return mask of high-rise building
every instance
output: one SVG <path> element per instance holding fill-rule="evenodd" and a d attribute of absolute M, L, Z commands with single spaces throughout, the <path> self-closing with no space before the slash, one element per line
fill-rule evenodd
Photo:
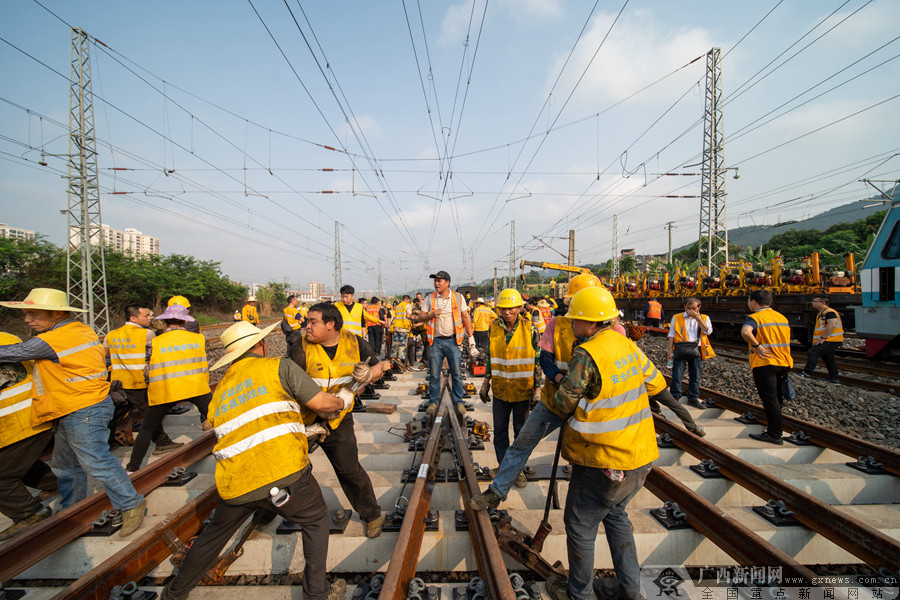
<path fill-rule="evenodd" d="M 35 240 L 35 232 L 33 231 L 8 225 L 4 223 L 0 223 L 0 237 L 12 239 Z"/>
<path fill-rule="evenodd" d="M 106 247 L 121 253 L 128 253 L 135 256 L 160 255 L 160 247 L 159 238 L 143 234 L 139 230 L 132 228 L 126 228 L 124 232 L 113 228 L 104 223 L 101 227 L 100 236 Z M 70 243 L 77 244 L 81 243 L 79 232 L 73 227 L 70 231 Z M 92 240 L 93 244 L 99 240 Z"/>
<path fill-rule="evenodd" d="M 324 282 L 314 281 L 310 283 L 310 295 L 314 298 L 319 298 L 323 296 L 325 292 L 325 286 Z"/>

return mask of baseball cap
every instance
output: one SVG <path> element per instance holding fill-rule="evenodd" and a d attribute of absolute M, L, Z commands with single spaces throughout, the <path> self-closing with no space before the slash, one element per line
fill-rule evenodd
<path fill-rule="evenodd" d="M 441 270 L 436 273 L 429 275 L 430 278 L 435 279 L 446 279 L 448 282 L 452 280 L 450 276 L 445 270 Z"/>

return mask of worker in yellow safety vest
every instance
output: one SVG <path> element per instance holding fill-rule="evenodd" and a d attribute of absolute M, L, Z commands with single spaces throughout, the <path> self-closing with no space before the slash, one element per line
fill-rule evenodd
<path fill-rule="evenodd" d="M 283 318 L 281 324 L 282 331 L 285 335 L 286 341 L 286 356 L 290 356 L 292 347 L 303 340 L 301 330 L 303 323 L 304 317 L 298 307 L 298 301 L 295 295 L 289 295 L 287 299 L 288 303 L 283 310 Z"/>
<path fill-rule="evenodd" d="M 259 325 L 259 316 L 257 306 L 257 300 L 255 295 L 250 295 L 246 301 L 241 311 L 241 317 L 243 321 L 256 325 Z"/>
<path fill-rule="evenodd" d="M 217 386 L 215 397 L 210 404 L 210 416 L 217 441 L 214 449 L 216 490 L 220 499 L 212 519 L 192 543 L 176 576 L 168 582 L 161 595 L 161 600 L 184 600 L 216 561 L 221 550 L 236 531 L 256 511 L 273 512 L 301 526 L 302 550 L 305 565 L 302 579 L 303 597 L 315 600 L 335 600 L 345 598 L 346 582 L 339 578 L 329 585 L 326 576 L 329 535 L 328 511 L 319 485 L 313 476 L 308 454 L 309 442 L 328 434 L 320 425 L 304 426 L 302 411 L 307 410 L 324 414 L 338 412 L 352 406 L 353 394 L 348 389 L 336 395 L 324 391 L 299 367 L 287 358 L 268 357 L 266 337 L 278 324 L 274 324 L 262 330 L 246 322 L 238 322 L 226 329 L 220 338 L 227 353 L 211 367 L 215 369 L 230 365 Z"/>
<path fill-rule="evenodd" d="M 678 401 L 683 394 L 682 380 L 686 370 L 689 376 L 687 403 L 698 408 L 705 408 L 699 401 L 701 363 L 716 356 L 709 342 L 708 336 L 712 333 L 713 327 L 709 316 L 700 314 L 701 302 L 697 297 L 688 297 L 683 302 L 684 312 L 673 316 L 668 333 L 668 356 L 671 363 L 672 375 L 670 389 L 672 396 Z"/>
<path fill-rule="evenodd" d="M 50 422 L 32 426 L 30 421 L 33 392 L 33 360 L 5 364 L 0 367 L 0 430 L 0 513 L 12 520 L 12 524 L 0 533 L 0 542 L 10 539 L 50 516 L 52 510 L 41 503 L 58 492 L 57 476 L 40 457 L 54 438 Z M 20 338 L 10 334 L 0 332 L 0 346 L 21 343 Z M 26 486 L 40 490 L 40 496 L 33 496 Z"/>
<path fill-rule="evenodd" d="M 361 336 L 365 336 L 365 327 L 370 318 L 362 305 L 354 300 L 355 289 L 349 285 L 345 285 L 340 288 L 341 300 L 335 304 L 341 314 L 343 322 L 343 326 L 349 332 Z M 379 322 L 376 318 L 373 322 Z"/>
<path fill-rule="evenodd" d="M 488 350 L 486 354 L 486 370 L 479 396 L 483 402 L 490 402 L 492 390 L 494 402 L 492 411 L 493 415 L 494 448 L 499 465 L 502 461 L 510 445 L 509 432 L 510 415 L 512 420 L 514 438 L 518 436 L 525 422 L 535 386 L 535 372 L 539 369 L 538 354 L 538 343 L 539 335 L 532 322 L 520 312 L 523 302 L 521 295 L 516 289 L 505 289 L 499 294 L 498 307 L 500 318 L 494 321 L 490 328 Z M 516 487 L 524 487 L 527 483 L 524 473 L 520 472 L 515 481 Z"/>
<path fill-rule="evenodd" d="M 524 310 L 533 323 L 539 334 L 543 334 L 546 328 L 547 323 L 537 305 L 529 298 L 524 298 Z M 499 305 L 499 298 L 498 300 L 498 307 Z"/>
<path fill-rule="evenodd" d="M 23 310 L 25 323 L 38 335 L 25 342 L 0 346 L 0 364 L 34 360 L 30 425 L 35 426 L 53 423 L 56 429 L 52 462 L 54 472 L 57 476 L 63 509 L 87 497 L 89 475 L 102 483 L 113 508 L 123 512 L 122 537 L 134 533 L 142 522 L 146 506 L 144 497 L 137 492 L 117 459 L 110 454 L 108 424 L 114 413 L 103 346 L 91 327 L 75 319 L 72 314 L 86 310 L 69 306 L 65 292 L 48 288 L 34 288 L 21 302 L 0 302 L 0 306 Z"/>
<path fill-rule="evenodd" d="M 171 296 L 167 303 L 167 307 L 177 304 L 187 309 L 190 315 L 191 309 L 191 303 L 185 296 L 179 295 Z M 200 333 L 200 326 L 198 320 L 193 320 L 195 321 L 185 323 L 185 330 L 195 333 Z"/>
<path fill-rule="evenodd" d="M 812 345 L 809 349 L 807 362 L 800 376 L 808 379 L 815 369 L 819 359 L 823 359 L 828 372 L 828 382 L 840 384 L 839 374 L 835 356 L 836 350 L 843 345 L 844 334 L 841 318 L 838 312 L 830 307 L 830 298 L 825 295 L 814 297 L 811 304 L 818 312 L 813 333 Z"/>
<path fill-rule="evenodd" d="M 352 393 L 359 387 L 383 376 L 383 366 L 368 343 L 361 337 L 344 330 L 339 310 L 331 303 L 321 303 L 311 306 L 307 315 L 307 331 L 303 344 L 294 347 L 291 358 L 326 392 L 333 394 Z M 322 416 L 313 411 L 301 409 L 306 426 L 321 423 L 329 433 L 320 445 L 331 463 L 343 491 L 354 509 L 366 525 L 366 537 L 377 537 L 382 532 L 382 515 L 370 478 L 359 461 L 351 404 L 337 414 Z"/>
<path fill-rule="evenodd" d="M 486 350 L 489 344 L 489 332 L 492 324 L 499 316 L 489 307 L 485 303 L 484 298 L 479 297 L 476 300 L 472 316 L 474 334 L 476 345 L 479 349 Z"/>
<path fill-rule="evenodd" d="M 167 331 L 153 338 L 146 371 L 148 380 L 148 409 L 140 432 L 134 444 L 129 462 L 126 468 L 129 472 L 137 471 L 141 466 L 151 440 L 151 435 L 160 425 L 167 414 L 179 402 L 186 401 L 196 405 L 200 414 L 200 422 L 204 429 L 208 429 L 207 411 L 211 398 L 205 336 L 201 334 L 189 332 L 184 328 L 184 323 L 193 319 L 182 305 L 173 305 L 156 318 L 166 323 Z"/>
<path fill-rule="evenodd" d="M 752 313 L 745 321 L 741 329 L 741 336 L 749 345 L 750 354 L 749 359 L 754 381 L 765 411 L 768 429 L 759 434 L 754 433 L 748 434 L 751 438 L 777 445 L 782 445 L 782 407 L 784 396 L 784 390 L 793 361 L 790 349 L 791 332 L 789 322 L 785 316 L 771 308 L 773 296 L 769 290 L 761 289 L 749 293 L 748 306 Z"/>
<path fill-rule="evenodd" d="M 408 345 L 411 328 L 411 324 L 412 306 L 409 295 L 404 295 L 402 301 L 395 306 L 393 310 L 392 327 L 392 348 L 390 356 L 392 360 L 396 362 L 404 369 L 409 366 L 408 357 Z"/>

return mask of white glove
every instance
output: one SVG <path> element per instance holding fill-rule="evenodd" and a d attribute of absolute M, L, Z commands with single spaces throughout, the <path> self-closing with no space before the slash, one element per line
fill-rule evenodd
<path fill-rule="evenodd" d="M 480 354 L 477 348 L 475 341 L 474 336 L 469 336 L 469 353 L 472 358 L 477 358 Z"/>
<path fill-rule="evenodd" d="M 339 391 L 336 395 L 338 397 L 343 401 L 343 406 L 341 410 L 346 410 L 353 406 L 354 402 L 355 393 L 348 389 L 344 388 Z"/>
<path fill-rule="evenodd" d="M 356 364 L 351 377 L 357 382 L 364 385 L 370 383 L 372 379 L 372 375 L 370 367 L 364 361 Z"/>
<path fill-rule="evenodd" d="M 329 434 L 329 430 L 318 423 L 314 424 L 306 427 L 305 434 L 309 444 L 316 443 L 316 442 L 321 443 Z"/>

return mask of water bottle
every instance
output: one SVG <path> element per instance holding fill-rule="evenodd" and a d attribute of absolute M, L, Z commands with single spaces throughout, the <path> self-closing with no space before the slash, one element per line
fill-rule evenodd
<path fill-rule="evenodd" d="M 288 491 L 284 489 L 279 489 L 278 487 L 274 487 L 270 489 L 270 500 L 275 507 L 281 507 L 289 501 L 290 497 Z"/>
<path fill-rule="evenodd" d="M 673 367 L 673 359 L 671 358 L 669 358 L 667 363 L 666 366 L 670 371 Z"/>

